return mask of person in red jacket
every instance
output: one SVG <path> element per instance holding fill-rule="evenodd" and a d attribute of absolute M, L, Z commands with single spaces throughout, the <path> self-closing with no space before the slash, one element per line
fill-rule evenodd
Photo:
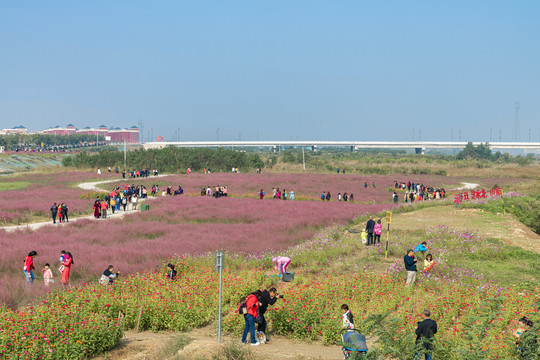
<path fill-rule="evenodd" d="M 261 297 L 262 293 L 259 289 L 248 296 L 246 300 L 247 314 L 244 314 L 245 323 L 245 327 L 242 338 L 242 343 L 246 343 L 248 331 L 250 331 L 251 343 L 252 346 L 257 346 L 260 344 L 255 335 L 255 319 L 258 314 L 258 309 L 260 304 L 259 299 Z"/>
<path fill-rule="evenodd" d="M 34 273 L 31 271 L 35 269 L 35 268 L 33 264 L 33 261 L 38 252 L 35 251 L 31 251 L 26 257 L 24 263 L 24 268 L 23 268 L 26 279 L 26 283 L 28 284 L 32 284 L 35 278 Z"/>

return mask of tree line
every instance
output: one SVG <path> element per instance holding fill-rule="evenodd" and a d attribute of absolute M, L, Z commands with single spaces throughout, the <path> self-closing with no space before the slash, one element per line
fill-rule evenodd
<path fill-rule="evenodd" d="M 173 173 L 182 172 L 189 168 L 193 171 L 201 171 L 205 168 L 213 172 L 219 171 L 224 172 L 230 171 L 234 167 L 243 171 L 247 169 L 263 168 L 264 164 L 258 154 L 241 152 L 222 148 L 179 148 L 172 145 L 161 149 L 148 149 L 140 148 L 126 153 L 126 169 L 124 169 L 124 153 L 116 149 L 109 149 L 94 153 L 83 152 L 64 158 L 62 162 L 64 166 L 83 168 L 106 168 L 110 167 L 128 171 L 135 169 L 157 169 L 161 172 Z"/>
<path fill-rule="evenodd" d="M 59 135 L 49 134 L 9 134 L 0 136 L 0 146 L 4 146 L 7 151 L 17 147 L 46 148 L 54 146 L 66 145 L 77 146 L 86 143 L 92 143 L 96 141 L 96 135 L 84 134 Z M 99 141 L 104 141 L 104 137 L 99 135 Z"/>
<path fill-rule="evenodd" d="M 456 156 L 456 159 L 461 160 L 467 159 L 484 160 L 495 161 L 507 163 L 513 162 L 523 166 L 532 163 L 533 161 L 532 155 L 525 156 L 519 155 L 514 157 L 507 153 L 502 153 L 499 151 L 493 153 L 489 144 L 489 143 L 482 144 L 482 143 L 477 146 L 473 146 L 472 142 L 468 142 L 464 149 L 459 152 Z"/>

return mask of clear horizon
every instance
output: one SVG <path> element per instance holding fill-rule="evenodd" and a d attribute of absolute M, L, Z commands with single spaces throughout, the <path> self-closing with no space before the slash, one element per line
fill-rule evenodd
<path fill-rule="evenodd" d="M 162 135 L 168 140 L 314 140 L 487 141 L 514 141 L 515 102 L 519 102 L 519 141 L 540 141 L 540 45 L 538 40 L 540 3 L 529 1 L 514 2 L 490 1 L 440 3 L 392 1 L 381 3 L 302 1 L 287 3 L 218 2 L 192 3 L 163 2 L 157 5 L 139 1 L 109 3 L 99 1 L 92 3 L 0 3 L 0 117 L 1 129 L 22 125 L 33 131 L 73 123 L 78 128 L 106 125 L 124 128 L 143 124 L 142 138 L 147 141 Z"/>

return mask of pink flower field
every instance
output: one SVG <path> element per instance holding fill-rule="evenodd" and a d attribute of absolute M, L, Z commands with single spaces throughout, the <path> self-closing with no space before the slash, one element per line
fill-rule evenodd
<path fill-rule="evenodd" d="M 333 201 L 337 201 L 337 194 L 346 192 L 349 194 L 354 193 L 355 201 L 372 203 L 391 202 L 391 194 L 389 188 L 394 186 L 394 180 L 401 181 L 414 181 L 435 187 L 453 185 L 458 187 L 460 182 L 458 179 L 431 175 L 417 175 L 405 176 L 401 175 L 383 176 L 374 175 L 366 176 L 362 175 L 322 174 L 296 174 L 288 173 L 284 174 L 268 173 L 258 174 L 254 173 L 238 174 L 227 173 L 197 174 L 192 173 L 155 178 L 141 179 L 129 179 L 113 184 L 104 184 L 103 188 L 109 188 L 127 183 L 144 184 L 148 187 L 158 183 L 160 187 L 167 186 L 176 186 L 181 185 L 187 193 L 199 194 L 202 187 L 219 185 L 227 186 L 230 194 L 237 196 L 251 196 L 256 197 L 261 188 L 271 197 L 273 187 L 281 189 L 285 188 L 287 191 L 294 190 L 297 199 L 319 199 L 322 192 L 331 191 Z M 363 186 L 366 181 L 368 185 L 367 189 Z M 376 189 L 372 186 L 375 181 Z"/>
<path fill-rule="evenodd" d="M 27 174 L 19 176 L 9 177 L 1 179 L 4 183 L 25 181 L 31 183 L 28 187 L 17 190 L 0 191 L 0 223 L 2 224 L 30 222 L 36 218 L 50 217 L 49 210 L 54 201 L 55 203 L 67 202 L 71 216 L 82 213 L 91 213 L 91 203 L 86 199 L 81 199 L 80 195 L 85 192 L 75 186 L 80 182 L 91 181 L 108 180 L 121 177 L 121 175 L 105 173 L 101 175 L 92 172 L 78 171 L 71 172 L 62 172 L 47 174 Z"/>
<path fill-rule="evenodd" d="M 149 203 L 152 211 L 137 213 L 120 220 L 81 220 L 63 227 L 46 226 L 35 232 L 20 231 L 13 233 L 0 232 L 0 247 L 7 250 L 0 253 L 0 261 L 5 267 L 0 279 L 0 301 L 14 306 L 24 291 L 24 277 L 21 264 L 28 251 L 35 250 L 39 253 L 36 262 L 37 285 L 41 283 L 41 268 L 47 261 L 55 270 L 59 265 L 58 260 L 60 249 L 73 252 L 75 263 L 72 272 L 72 280 L 76 282 L 96 281 L 107 265 L 114 264 L 117 269 L 125 273 L 133 273 L 153 268 L 162 264 L 162 259 L 176 254 L 199 253 L 223 249 L 239 252 L 255 253 L 271 249 L 283 249 L 311 238 L 317 229 L 335 223 L 345 223 L 363 214 L 380 212 L 393 206 L 389 204 L 378 204 L 370 205 L 340 202 L 267 200 L 249 199 L 182 196 L 159 198 Z"/>

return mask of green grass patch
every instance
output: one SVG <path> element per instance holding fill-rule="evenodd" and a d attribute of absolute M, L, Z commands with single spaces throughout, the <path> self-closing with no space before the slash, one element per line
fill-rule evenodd
<path fill-rule="evenodd" d="M 31 185 L 31 182 L 27 181 L 15 181 L 11 182 L 0 182 L 0 191 L 17 190 L 24 189 Z"/>

